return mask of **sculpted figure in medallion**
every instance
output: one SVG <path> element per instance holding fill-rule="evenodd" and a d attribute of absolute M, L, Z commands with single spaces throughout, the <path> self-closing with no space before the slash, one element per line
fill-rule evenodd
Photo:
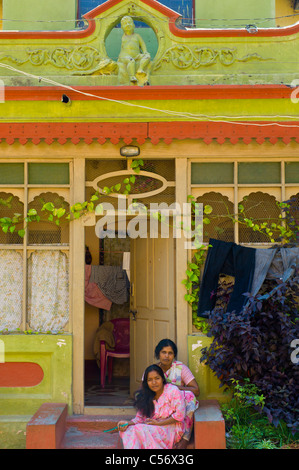
<path fill-rule="evenodd" d="M 145 43 L 141 36 L 134 32 L 135 26 L 133 20 L 130 16 L 124 16 L 121 21 L 121 26 L 124 33 L 122 37 L 121 50 L 118 59 L 118 83 L 121 85 L 137 85 L 141 86 L 148 84 L 150 67 L 151 65 L 151 59 L 150 55 L 147 51 Z"/>

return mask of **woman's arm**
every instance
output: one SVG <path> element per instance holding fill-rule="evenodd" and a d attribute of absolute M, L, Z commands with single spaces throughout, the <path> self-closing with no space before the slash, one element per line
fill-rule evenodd
<path fill-rule="evenodd" d="M 185 391 L 191 391 L 196 396 L 198 396 L 200 392 L 199 387 L 196 380 L 194 379 L 187 384 L 188 385 L 178 386 L 178 387 L 180 390 Z"/>
<path fill-rule="evenodd" d="M 182 366 L 182 371 L 181 375 L 182 385 L 177 387 L 181 390 L 190 391 L 196 396 L 198 396 L 200 392 L 198 384 L 193 374 L 189 368 L 184 364 Z"/>

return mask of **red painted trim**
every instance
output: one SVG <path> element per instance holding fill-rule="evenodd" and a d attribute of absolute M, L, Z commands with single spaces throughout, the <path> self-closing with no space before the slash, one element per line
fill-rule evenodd
<path fill-rule="evenodd" d="M 187 38 L 216 37 L 245 37 L 249 40 L 258 37 L 281 37 L 293 35 L 299 32 L 299 23 L 286 28 L 277 28 L 261 29 L 256 33 L 253 34 L 244 29 L 199 29 L 185 30 L 177 28 L 175 22 L 181 15 L 154 0 L 138 0 L 145 4 L 165 15 L 169 20 L 169 30 L 177 37 Z M 112 7 L 122 2 L 124 0 L 109 0 L 82 16 L 90 22 L 86 29 L 78 31 L 54 31 L 38 32 L 27 31 L 23 32 L 9 31 L 0 31 L 0 39 L 62 39 L 71 38 L 75 39 L 91 35 L 95 29 L 95 18 Z"/>
<path fill-rule="evenodd" d="M 38 385 L 43 379 L 44 373 L 42 369 L 39 364 L 27 362 L 7 362 L 5 363 L 0 363 L 0 387 L 30 387 Z"/>
<path fill-rule="evenodd" d="M 93 100 L 98 99 L 92 96 L 88 96 L 78 92 L 86 93 L 100 97 L 117 100 L 192 100 L 198 99 L 202 100 L 221 99 L 289 99 L 294 88 L 284 85 L 194 85 L 190 86 L 153 86 L 143 87 L 121 86 L 122 87 L 108 86 L 102 87 L 96 86 L 72 87 L 75 91 L 66 89 L 62 87 L 5 87 L 5 101 L 61 101 L 62 94 L 66 94 L 73 100 Z"/>
<path fill-rule="evenodd" d="M 21 144 L 25 144 L 30 140 L 37 145 L 44 139 L 47 144 L 51 144 L 56 140 L 61 144 L 65 144 L 69 138 L 75 145 L 81 141 L 85 141 L 85 143 L 89 144 L 96 140 L 103 145 L 109 138 L 112 143 L 116 144 L 122 139 L 128 144 L 135 138 L 140 144 L 144 143 L 148 135 L 147 127 L 147 123 L 87 123 L 83 122 L 73 123 L 63 122 L 53 123 L 50 122 L 46 123 L 0 123 L 0 141 L 4 140 L 11 145 L 18 139 Z"/>
<path fill-rule="evenodd" d="M 289 122 L 268 122 L 264 121 L 238 122 L 212 122 L 208 121 L 194 122 L 186 122 L 178 121 L 174 122 L 114 122 L 88 122 L 69 123 L 65 122 L 53 123 L 0 123 L 0 140 L 12 145 L 16 140 L 24 145 L 31 140 L 36 146 L 44 140 L 49 145 L 56 141 L 62 145 L 69 140 L 75 145 L 82 141 L 88 144 L 95 142 L 102 144 L 109 140 L 115 145 L 121 141 L 129 145 L 135 138 L 141 146 L 146 140 L 150 140 L 154 145 L 163 140 L 167 145 L 174 140 L 184 140 L 188 139 L 201 140 L 208 144 L 214 140 L 222 145 L 226 140 L 234 144 L 242 141 L 247 144 L 254 140 L 261 144 L 267 139 L 274 145 L 280 138 L 287 145 L 293 138 L 299 144 L 299 121 Z"/>
<path fill-rule="evenodd" d="M 188 139 L 198 139 L 203 140 L 206 144 L 210 144 L 214 138 L 219 144 L 223 144 L 226 140 L 234 144 L 242 141 L 247 144 L 254 140 L 261 144 L 268 138 L 273 145 L 281 138 L 284 143 L 288 143 L 294 138 L 299 144 L 299 121 L 295 122 L 277 122 L 253 121 L 249 122 L 243 121 L 238 124 L 233 122 L 176 122 L 168 123 L 164 122 L 154 123 L 156 122 L 149 123 L 149 135 L 152 143 L 158 143 L 161 139 L 166 143 L 170 143 L 175 139 L 181 140 Z"/>

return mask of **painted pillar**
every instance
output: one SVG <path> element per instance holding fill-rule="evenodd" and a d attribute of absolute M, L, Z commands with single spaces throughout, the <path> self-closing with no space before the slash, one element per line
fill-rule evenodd
<path fill-rule="evenodd" d="M 178 354 L 178 359 L 186 364 L 187 364 L 187 342 L 186 340 L 188 332 L 189 322 L 189 313 L 188 304 L 184 298 L 186 291 L 182 281 L 185 277 L 185 272 L 187 268 L 188 255 L 188 251 L 185 247 L 185 241 L 184 237 L 175 239 L 176 245 L 176 314 L 177 322 L 176 326 Z M 187 202 L 188 190 L 188 181 L 187 158 L 176 158 L 176 201 L 180 206 L 182 212 L 183 204 Z"/>
<path fill-rule="evenodd" d="M 71 301 L 72 307 L 73 353 L 73 406 L 74 414 L 79 414 L 83 413 L 84 401 L 84 283 L 85 261 L 85 251 L 84 228 L 83 222 L 79 219 L 71 222 L 72 262 L 72 297 Z M 73 203 L 81 202 L 85 202 L 85 158 L 74 159 L 73 186 L 72 184 L 73 194 Z"/>

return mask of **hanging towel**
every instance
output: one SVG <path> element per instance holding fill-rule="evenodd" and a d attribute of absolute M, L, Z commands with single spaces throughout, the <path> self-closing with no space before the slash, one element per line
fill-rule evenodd
<path fill-rule="evenodd" d="M 91 265 L 91 271 L 90 282 L 94 282 L 108 299 L 112 302 L 119 305 L 126 303 L 129 299 L 129 282 L 128 277 L 125 270 L 124 270 L 119 266 L 113 266 Z"/>
<path fill-rule="evenodd" d="M 85 265 L 85 301 L 91 305 L 102 309 L 110 311 L 112 303 L 101 291 L 97 285 L 97 284 L 90 282 L 91 269 L 91 265 Z"/>
<path fill-rule="evenodd" d="M 256 249 L 255 258 L 255 270 L 252 284 L 251 293 L 254 297 L 257 294 L 266 278 L 268 272 L 277 250 L 276 248 L 274 249 Z"/>
<path fill-rule="evenodd" d="M 285 273 L 291 268 L 299 267 L 299 247 L 294 247 L 290 248 L 286 247 L 275 247 L 277 248 L 261 249 L 256 249 L 255 271 L 251 291 L 252 295 L 256 295 L 259 291 L 265 279 L 282 279 Z"/>
<path fill-rule="evenodd" d="M 124 252 L 123 255 L 123 268 L 126 272 L 129 280 L 130 280 L 130 252 Z"/>

